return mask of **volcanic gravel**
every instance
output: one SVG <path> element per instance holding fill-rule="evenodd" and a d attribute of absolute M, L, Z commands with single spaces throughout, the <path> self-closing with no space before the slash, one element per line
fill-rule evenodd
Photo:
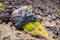
<path fill-rule="evenodd" d="M 6 1 L 2 3 L 5 5 L 6 10 L 10 7 L 12 7 L 11 11 L 12 9 L 13 11 L 23 5 L 31 5 L 33 7 L 33 11 L 36 15 L 37 19 L 37 21 L 41 22 L 41 23 L 45 28 L 46 26 L 46 29 L 49 34 L 48 38 L 47 39 L 38 37 L 34 37 L 30 35 L 29 34 L 19 30 L 15 30 L 17 29 L 13 26 L 9 26 L 11 25 L 11 22 L 10 22 L 7 24 L 4 23 L 0 24 L 0 40 L 60 40 L 60 0 L 22 0 L 14 2 L 12 0 L 8 2 Z M 59 16 L 56 16 L 57 12 Z M 0 2 L 1 2 L 1 1 L 0 0 Z M 11 3 L 11 1 L 12 1 L 12 2 Z"/>

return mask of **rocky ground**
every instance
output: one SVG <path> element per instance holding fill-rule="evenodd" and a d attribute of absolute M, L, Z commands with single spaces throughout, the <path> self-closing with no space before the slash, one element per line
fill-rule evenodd
<path fill-rule="evenodd" d="M 33 11 L 36 15 L 37 17 L 37 21 L 41 22 L 41 24 L 45 27 L 46 27 L 47 32 L 49 33 L 49 37 L 47 39 L 38 37 L 34 37 L 28 34 L 29 33 L 24 33 L 23 31 L 17 30 L 16 31 L 16 27 L 15 29 L 13 25 L 12 28 L 10 25 L 12 24 L 10 22 L 7 24 L 4 23 L 0 24 L 0 40 L 60 40 L 60 0 L 20 0 L 20 2 L 16 2 L 15 4 L 18 4 L 16 3 L 21 4 L 17 6 L 13 4 L 15 3 L 13 2 L 12 1 L 12 5 L 14 5 L 14 7 L 18 8 L 22 5 L 27 4 L 28 5 L 32 5 L 33 7 Z M 6 2 L 3 4 L 7 3 L 8 5 L 8 2 Z M 10 4 L 9 6 L 11 6 Z"/>
<path fill-rule="evenodd" d="M 53 38 L 53 34 L 50 30 L 48 33 L 49 33 L 49 37 L 47 39 L 38 37 L 34 37 L 28 34 L 29 33 L 24 33 L 23 31 L 17 30 L 12 26 L 13 27 L 10 27 L 10 23 L 7 24 L 3 23 L 4 24 L 0 24 L 0 40 L 59 40 L 57 38 Z"/>

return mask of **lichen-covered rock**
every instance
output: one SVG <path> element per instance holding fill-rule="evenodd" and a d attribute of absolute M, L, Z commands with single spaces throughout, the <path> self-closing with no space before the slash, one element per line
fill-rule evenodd
<path fill-rule="evenodd" d="M 19 29 L 23 29 L 23 27 L 26 23 L 31 22 L 37 21 L 36 20 L 36 18 L 34 14 L 30 8 L 32 7 L 29 6 L 23 6 L 19 8 L 12 13 L 11 17 L 11 21 L 16 28 Z"/>

